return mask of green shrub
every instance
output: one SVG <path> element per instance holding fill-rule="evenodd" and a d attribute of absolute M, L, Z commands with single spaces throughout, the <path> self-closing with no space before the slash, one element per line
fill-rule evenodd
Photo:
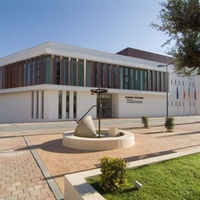
<path fill-rule="evenodd" d="M 174 118 L 172 117 L 166 117 L 165 120 L 165 127 L 169 133 L 170 132 L 173 130 L 174 126 Z"/>
<path fill-rule="evenodd" d="M 100 158 L 101 164 L 101 172 L 102 172 L 101 176 L 100 185 L 104 191 L 108 191 L 111 192 L 119 188 L 120 188 L 126 184 L 126 168 L 127 164 L 124 159 L 120 158 L 116 158 L 106 157 L 106 156 L 101 159 Z"/>
<path fill-rule="evenodd" d="M 144 128 L 148 128 L 149 127 L 148 122 L 148 117 L 144 116 L 141 118 L 142 123 L 144 126 Z"/>

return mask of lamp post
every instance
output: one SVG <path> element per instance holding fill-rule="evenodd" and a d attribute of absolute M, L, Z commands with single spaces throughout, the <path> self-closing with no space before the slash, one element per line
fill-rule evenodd
<path fill-rule="evenodd" d="M 165 80 L 166 88 L 166 116 L 168 119 L 169 114 L 168 116 L 168 83 L 169 85 L 168 80 L 168 66 L 172 63 L 170 63 L 166 65 L 159 65 L 156 67 L 166 67 L 166 82 Z"/>
<path fill-rule="evenodd" d="M 101 94 L 106 93 L 109 91 L 106 89 L 100 88 L 100 85 L 98 89 L 93 89 L 91 90 L 92 94 L 95 93 L 97 93 L 98 97 L 98 102 L 97 106 L 99 114 L 98 119 L 99 117 L 98 123 L 99 121 L 99 138 L 101 138 L 101 122 L 100 124 L 102 109 L 101 98 Z"/>

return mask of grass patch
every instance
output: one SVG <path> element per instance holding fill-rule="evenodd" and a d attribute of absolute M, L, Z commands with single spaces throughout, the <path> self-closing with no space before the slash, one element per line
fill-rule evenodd
<path fill-rule="evenodd" d="M 105 199 L 110 200 L 125 200 L 129 199 L 146 200 L 156 199 L 167 200 L 175 199 L 176 200 L 200 200 L 200 154 L 194 154 L 192 155 L 186 156 L 167 161 L 160 163 L 146 166 L 135 169 L 131 169 L 127 171 L 128 184 L 124 188 L 119 189 L 112 193 L 104 192 L 99 185 L 100 180 L 100 176 L 93 177 L 88 179 L 88 183 L 92 185 Z M 135 180 L 139 181 L 143 186 L 139 191 L 132 185 Z"/>

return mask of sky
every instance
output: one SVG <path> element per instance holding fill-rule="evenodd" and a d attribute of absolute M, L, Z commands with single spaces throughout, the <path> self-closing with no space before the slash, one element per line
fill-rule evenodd
<path fill-rule="evenodd" d="M 159 3 L 167 0 L 0 0 L 0 58 L 19 51 L 41 44 L 48 41 L 52 41 L 106 52 L 115 53 L 127 47 L 134 48 L 159 54 L 166 55 L 167 47 L 160 47 L 166 41 L 167 37 L 164 33 L 156 30 L 149 26 L 152 23 L 162 24 L 157 18 L 161 7 Z"/>

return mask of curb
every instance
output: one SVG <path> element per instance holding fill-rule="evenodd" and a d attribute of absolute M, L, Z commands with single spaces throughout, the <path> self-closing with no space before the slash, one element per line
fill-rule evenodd
<path fill-rule="evenodd" d="M 48 170 L 42 161 L 37 153 L 33 148 L 33 147 L 26 137 L 23 135 L 24 140 L 32 154 L 36 162 L 42 173 L 50 188 L 56 199 L 57 200 L 64 200 L 64 197 L 61 191 L 58 187 L 57 185 L 48 171 Z"/>

